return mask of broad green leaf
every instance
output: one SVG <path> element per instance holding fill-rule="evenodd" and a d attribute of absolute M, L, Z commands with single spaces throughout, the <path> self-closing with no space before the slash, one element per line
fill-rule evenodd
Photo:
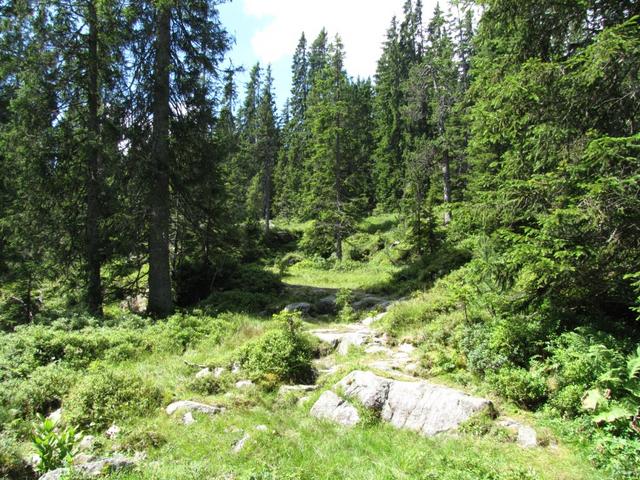
<path fill-rule="evenodd" d="M 630 417 L 635 413 L 628 408 L 621 406 L 617 405 L 612 407 L 608 410 L 601 413 L 592 419 L 596 423 L 603 423 L 601 422 L 610 423 L 614 422 L 617 420 Z"/>
<path fill-rule="evenodd" d="M 603 401 L 604 401 L 604 397 L 601 392 L 597 388 L 592 390 L 588 391 L 583 395 L 582 400 L 582 405 L 584 409 L 593 411 L 597 409 L 598 405 Z"/>

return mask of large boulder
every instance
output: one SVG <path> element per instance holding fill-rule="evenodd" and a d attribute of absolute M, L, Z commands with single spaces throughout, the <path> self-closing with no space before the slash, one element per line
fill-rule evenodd
<path fill-rule="evenodd" d="M 315 311 L 320 314 L 334 314 L 337 310 L 337 304 L 335 295 L 331 295 L 324 297 L 317 301 L 314 306 Z"/>
<path fill-rule="evenodd" d="M 335 388 L 344 393 L 346 398 L 355 398 L 364 406 L 379 413 L 381 418 L 398 428 L 403 428 L 415 431 L 427 436 L 432 436 L 456 429 L 459 425 L 478 413 L 485 411 L 493 413 L 494 409 L 492 402 L 486 399 L 471 396 L 452 388 L 436 385 L 423 381 L 403 381 L 390 379 L 378 376 L 371 372 L 354 371 L 337 384 Z M 329 412 L 332 406 L 336 411 L 344 400 L 334 394 L 325 398 L 318 408 L 325 412 L 323 418 L 331 418 L 337 414 Z"/>
<path fill-rule="evenodd" d="M 332 391 L 325 391 L 318 399 L 311 409 L 310 414 L 316 418 L 328 420 L 338 423 L 345 426 L 355 426 L 360 420 L 359 414 L 357 410 L 353 405 L 341 398 Z"/>

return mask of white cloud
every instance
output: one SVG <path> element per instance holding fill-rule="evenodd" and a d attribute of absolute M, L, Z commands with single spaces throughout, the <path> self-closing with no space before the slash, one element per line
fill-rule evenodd
<path fill-rule="evenodd" d="M 404 0 L 244 0 L 244 10 L 245 14 L 267 20 L 266 25 L 254 34 L 251 41 L 254 52 L 261 63 L 273 63 L 293 54 L 301 33 L 304 31 L 310 45 L 322 27 L 326 28 L 332 39 L 339 32 L 344 44 L 346 53 L 345 65 L 350 75 L 364 77 L 373 76 L 387 30 L 394 15 L 401 17 Z M 425 19 L 430 16 L 436 1 L 426 0 L 424 4 Z"/>

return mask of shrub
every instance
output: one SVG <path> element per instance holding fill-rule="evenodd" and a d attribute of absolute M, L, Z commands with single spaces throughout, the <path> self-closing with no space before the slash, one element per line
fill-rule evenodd
<path fill-rule="evenodd" d="M 167 442 L 166 436 L 162 433 L 155 430 L 150 430 L 144 427 L 139 427 L 125 435 L 121 442 L 121 446 L 125 451 L 132 452 L 146 451 L 151 448 L 159 448 Z"/>
<path fill-rule="evenodd" d="M 511 401 L 523 407 L 532 409 L 538 406 L 545 400 L 547 393 L 546 383 L 542 377 L 525 369 L 511 366 L 501 368 L 497 373 L 487 375 L 487 379 L 498 394 Z"/>
<path fill-rule="evenodd" d="M 607 435 L 601 435 L 596 441 L 591 458 L 595 465 L 610 474 L 611 478 L 620 479 L 636 479 L 640 478 L 640 462 L 637 461 L 640 457 L 640 440 L 615 437 Z"/>
<path fill-rule="evenodd" d="M 146 415 L 161 404 L 163 397 L 161 390 L 133 373 L 124 374 L 110 370 L 106 370 L 91 373 L 82 379 L 72 390 L 64 402 L 68 415 L 68 421 L 72 424 L 77 424 L 83 427 L 91 427 L 96 430 L 106 428 L 115 421 L 119 421 L 129 417 Z"/>
<path fill-rule="evenodd" d="M 45 414 L 59 407 L 63 398 L 69 391 L 77 379 L 77 373 L 73 370 L 58 363 L 54 363 L 36 369 L 28 379 L 20 384 L 18 389 L 14 394 L 14 400 L 15 404 L 20 410 L 24 417 L 31 417 L 38 413 Z"/>
<path fill-rule="evenodd" d="M 274 316 L 278 327 L 268 331 L 260 337 L 246 345 L 240 353 L 240 362 L 252 378 L 259 381 L 271 378 L 281 382 L 291 382 L 302 383 L 311 381 L 313 377 L 313 370 L 311 364 L 313 350 L 310 342 L 301 331 L 301 325 L 300 314 L 296 312 L 283 312 Z"/>
<path fill-rule="evenodd" d="M 191 390 L 204 395 L 212 395 L 220 393 L 228 389 L 231 384 L 231 380 L 228 374 L 223 374 L 218 377 L 211 375 L 207 375 L 200 377 L 195 377 L 189 381 L 187 387 Z"/>
<path fill-rule="evenodd" d="M 0 432 L 0 479 L 21 480 L 30 480 L 35 478 L 34 472 L 24 460 L 21 455 L 19 450 L 17 441 L 5 432 Z"/>

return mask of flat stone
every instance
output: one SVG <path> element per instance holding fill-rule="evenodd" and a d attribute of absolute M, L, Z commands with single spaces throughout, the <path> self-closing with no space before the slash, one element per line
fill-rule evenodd
<path fill-rule="evenodd" d="M 412 345 L 407 343 L 400 344 L 397 348 L 398 351 L 403 353 L 410 354 L 414 352 L 416 348 Z"/>
<path fill-rule="evenodd" d="M 345 426 L 355 426 L 360 420 L 357 409 L 349 402 L 341 398 L 332 391 L 325 391 L 318 399 L 310 410 L 311 415 L 317 418 L 332 421 Z"/>
<path fill-rule="evenodd" d="M 259 431 L 266 432 L 268 431 L 268 427 L 265 425 L 257 425 L 255 428 L 255 430 Z"/>
<path fill-rule="evenodd" d="M 241 380 L 237 382 L 236 381 L 235 387 L 239 389 L 245 389 L 250 388 L 254 386 L 254 383 L 250 380 Z"/>
<path fill-rule="evenodd" d="M 78 445 L 78 449 L 81 451 L 85 451 L 90 450 L 92 449 L 95 442 L 95 437 L 92 435 L 86 435 L 84 436 L 83 436 Z"/>
<path fill-rule="evenodd" d="M 368 330 L 363 330 L 356 332 L 348 333 L 343 336 L 337 348 L 337 352 L 341 355 L 346 355 L 352 346 L 360 346 L 366 343 L 372 336 L 372 332 Z"/>
<path fill-rule="evenodd" d="M 335 313 L 337 309 L 336 300 L 336 295 L 330 295 L 320 299 L 316 303 L 314 307 L 315 311 L 320 314 L 328 314 Z"/>
<path fill-rule="evenodd" d="M 447 387 L 436 385 L 422 381 L 416 382 L 387 379 L 376 375 L 371 372 L 354 371 L 336 385 L 349 397 L 355 397 L 366 407 L 380 412 L 381 418 L 398 428 L 403 428 L 415 431 L 427 436 L 432 436 L 453 430 L 472 416 L 484 410 L 494 411 L 493 404 L 489 400 L 468 395 L 463 392 Z"/>
<path fill-rule="evenodd" d="M 195 411 L 206 414 L 213 415 L 224 412 L 224 407 L 208 405 L 192 401 L 186 400 L 180 400 L 172 403 L 166 407 L 166 412 L 168 415 L 172 415 L 179 410 L 183 410 L 189 412 L 193 412 Z"/>
<path fill-rule="evenodd" d="M 355 310 L 360 310 L 371 309 L 387 301 L 386 299 L 374 296 L 366 296 L 361 299 L 353 303 L 352 306 Z"/>
<path fill-rule="evenodd" d="M 533 448 L 538 446 L 537 432 L 531 427 L 510 418 L 506 418 L 499 421 L 497 424 L 511 431 L 517 435 L 516 442 L 519 445 L 524 448 Z"/>

